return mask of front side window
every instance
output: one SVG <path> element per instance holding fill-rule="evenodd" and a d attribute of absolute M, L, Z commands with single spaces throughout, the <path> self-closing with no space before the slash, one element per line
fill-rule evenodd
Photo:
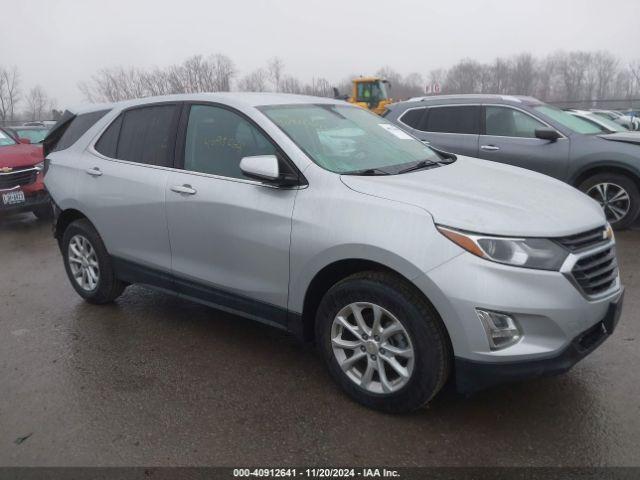
<path fill-rule="evenodd" d="M 260 107 L 260 110 L 304 151 L 312 161 L 327 170 L 338 173 L 348 173 L 368 169 L 379 169 L 399 171 L 402 166 L 423 160 L 438 162 L 443 159 L 432 150 L 390 122 L 359 107 L 329 104 L 302 104 Z"/>
<path fill-rule="evenodd" d="M 495 106 L 487 106 L 485 109 L 485 129 L 486 135 L 495 136 L 530 138 L 536 138 L 535 131 L 537 129 L 547 127 L 543 123 L 525 113 L 518 110 L 507 107 Z"/>
<path fill-rule="evenodd" d="M 479 134 L 479 119 L 480 106 L 447 106 L 445 107 L 432 107 L 428 109 L 427 115 L 423 120 L 423 125 L 419 130 L 438 133 Z"/>
<path fill-rule="evenodd" d="M 173 141 L 175 137 L 175 120 L 177 107 L 173 105 L 154 105 L 129 110 L 123 113 L 115 158 L 128 161 L 150 165 L 163 166 L 171 166 L 173 159 L 172 153 Z"/>
<path fill-rule="evenodd" d="M 11 136 L 10 136 L 4 132 L 5 131 L 0 130 L 0 146 L 8 146 L 15 145 L 16 143 Z"/>
<path fill-rule="evenodd" d="M 548 105 L 535 106 L 533 109 L 554 121 L 559 123 L 565 127 L 576 133 L 591 135 L 601 133 L 600 128 L 580 118 L 574 116 L 555 107 Z"/>
<path fill-rule="evenodd" d="M 240 169 L 240 161 L 245 156 L 275 155 L 277 151 L 274 145 L 250 122 L 238 114 L 226 108 L 204 105 L 193 105 L 190 109 L 186 137 L 184 156 L 184 170 L 235 178 L 248 179 Z"/>

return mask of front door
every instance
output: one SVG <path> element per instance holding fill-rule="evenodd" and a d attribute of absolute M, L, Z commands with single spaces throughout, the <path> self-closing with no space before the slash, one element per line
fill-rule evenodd
<path fill-rule="evenodd" d="M 535 133 L 536 128 L 549 128 L 548 126 L 524 111 L 505 106 L 486 105 L 484 109 L 485 127 L 479 141 L 479 158 L 521 167 L 551 176 L 564 181 L 567 179 L 568 169 L 570 140 L 564 136 L 556 141 L 545 140 L 536 138 Z"/>
<path fill-rule="evenodd" d="M 193 104 L 189 107 L 187 124 L 183 129 L 183 170 L 170 172 L 166 188 L 166 207 L 172 253 L 172 270 L 179 290 L 182 295 L 199 299 L 223 309 L 275 324 L 285 324 L 289 276 L 289 251 L 293 205 L 297 190 L 275 187 L 246 178 L 239 168 L 240 160 L 246 156 L 277 154 L 275 146 L 254 124 L 235 111 L 222 106 Z"/>

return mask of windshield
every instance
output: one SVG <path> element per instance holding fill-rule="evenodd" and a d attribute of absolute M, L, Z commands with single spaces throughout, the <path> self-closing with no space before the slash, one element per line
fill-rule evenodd
<path fill-rule="evenodd" d="M 357 82 L 356 102 L 376 103 L 376 105 L 379 101 L 388 99 L 388 96 L 385 83 L 381 81 L 373 81 L 369 82 Z"/>
<path fill-rule="evenodd" d="M 387 173 L 397 173 L 409 164 L 425 160 L 436 162 L 443 160 L 435 152 L 391 123 L 359 107 L 325 104 L 305 104 L 301 105 L 267 106 L 260 110 L 298 145 L 316 164 L 332 172 L 343 173 L 372 169 L 380 169 Z"/>
<path fill-rule="evenodd" d="M 44 129 L 14 129 L 14 130 L 19 138 L 24 138 L 29 139 L 32 144 L 39 143 L 43 141 L 47 134 L 48 130 L 43 128 Z"/>
<path fill-rule="evenodd" d="M 600 127 L 596 126 L 585 120 L 574 116 L 555 107 L 548 105 L 535 106 L 534 109 L 576 133 L 585 134 L 589 135 L 602 133 Z"/>
<path fill-rule="evenodd" d="M 583 118 L 588 121 L 598 124 L 602 126 L 602 131 L 606 133 L 615 132 L 627 132 L 628 130 L 621 125 L 607 118 L 599 116 L 593 113 L 585 113 Z"/>
<path fill-rule="evenodd" d="M 0 130 L 0 146 L 6 146 L 15 145 L 16 143 L 9 135 L 4 132 L 4 131 Z"/>

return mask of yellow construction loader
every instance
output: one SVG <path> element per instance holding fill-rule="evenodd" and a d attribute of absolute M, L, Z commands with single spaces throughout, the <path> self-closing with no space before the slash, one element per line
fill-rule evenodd
<path fill-rule="evenodd" d="M 385 111 L 387 105 L 393 102 L 389 95 L 390 84 L 387 80 L 377 77 L 359 77 L 352 80 L 352 91 L 350 96 L 341 96 L 335 87 L 334 92 L 336 98 L 340 98 L 380 115 Z"/>

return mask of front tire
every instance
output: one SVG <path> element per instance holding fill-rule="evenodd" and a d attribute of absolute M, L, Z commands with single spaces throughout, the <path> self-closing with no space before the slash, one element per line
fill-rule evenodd
<path fill-rule="evenodd" d="M 125 288 L 125 284 L 116 278 L 111 259 L 98 233 L 88 220 L 81 219 L 73 222 L 64 230 L 61 246 L 66 271 L 70 281 L 76 292 L 88 302 L 95 304 L 103 304 L 112 302 L 121 295 Z"/>
<path fill-rule="evenodd" d="M 370 408 L 393 413 L 412 411 L 424 405 L 435 396 L 445 383 L 451 371 L 451 354 L 448 337 L 443 324 L 432 306 L 414 287 L 395 275 L 381 272 L 363 272 L 351 276 L 334 285 L 322 299 L 316 318 L 316 337 L 330 374 L 348 395 L 358 402 Z"/>
<path fill-rule="evenodd" d="M 580 190 L 588 195 L 599 203 L 602 207 L 609 222 L 615 230 L 621 230 L 629 228 L 637 218 L 640 211 L 640 193 L 636 184 L 633 180 L 625 176 L 617 174 L 602 173 L 594 175 L 583 182 L 579 187 Z"/>

